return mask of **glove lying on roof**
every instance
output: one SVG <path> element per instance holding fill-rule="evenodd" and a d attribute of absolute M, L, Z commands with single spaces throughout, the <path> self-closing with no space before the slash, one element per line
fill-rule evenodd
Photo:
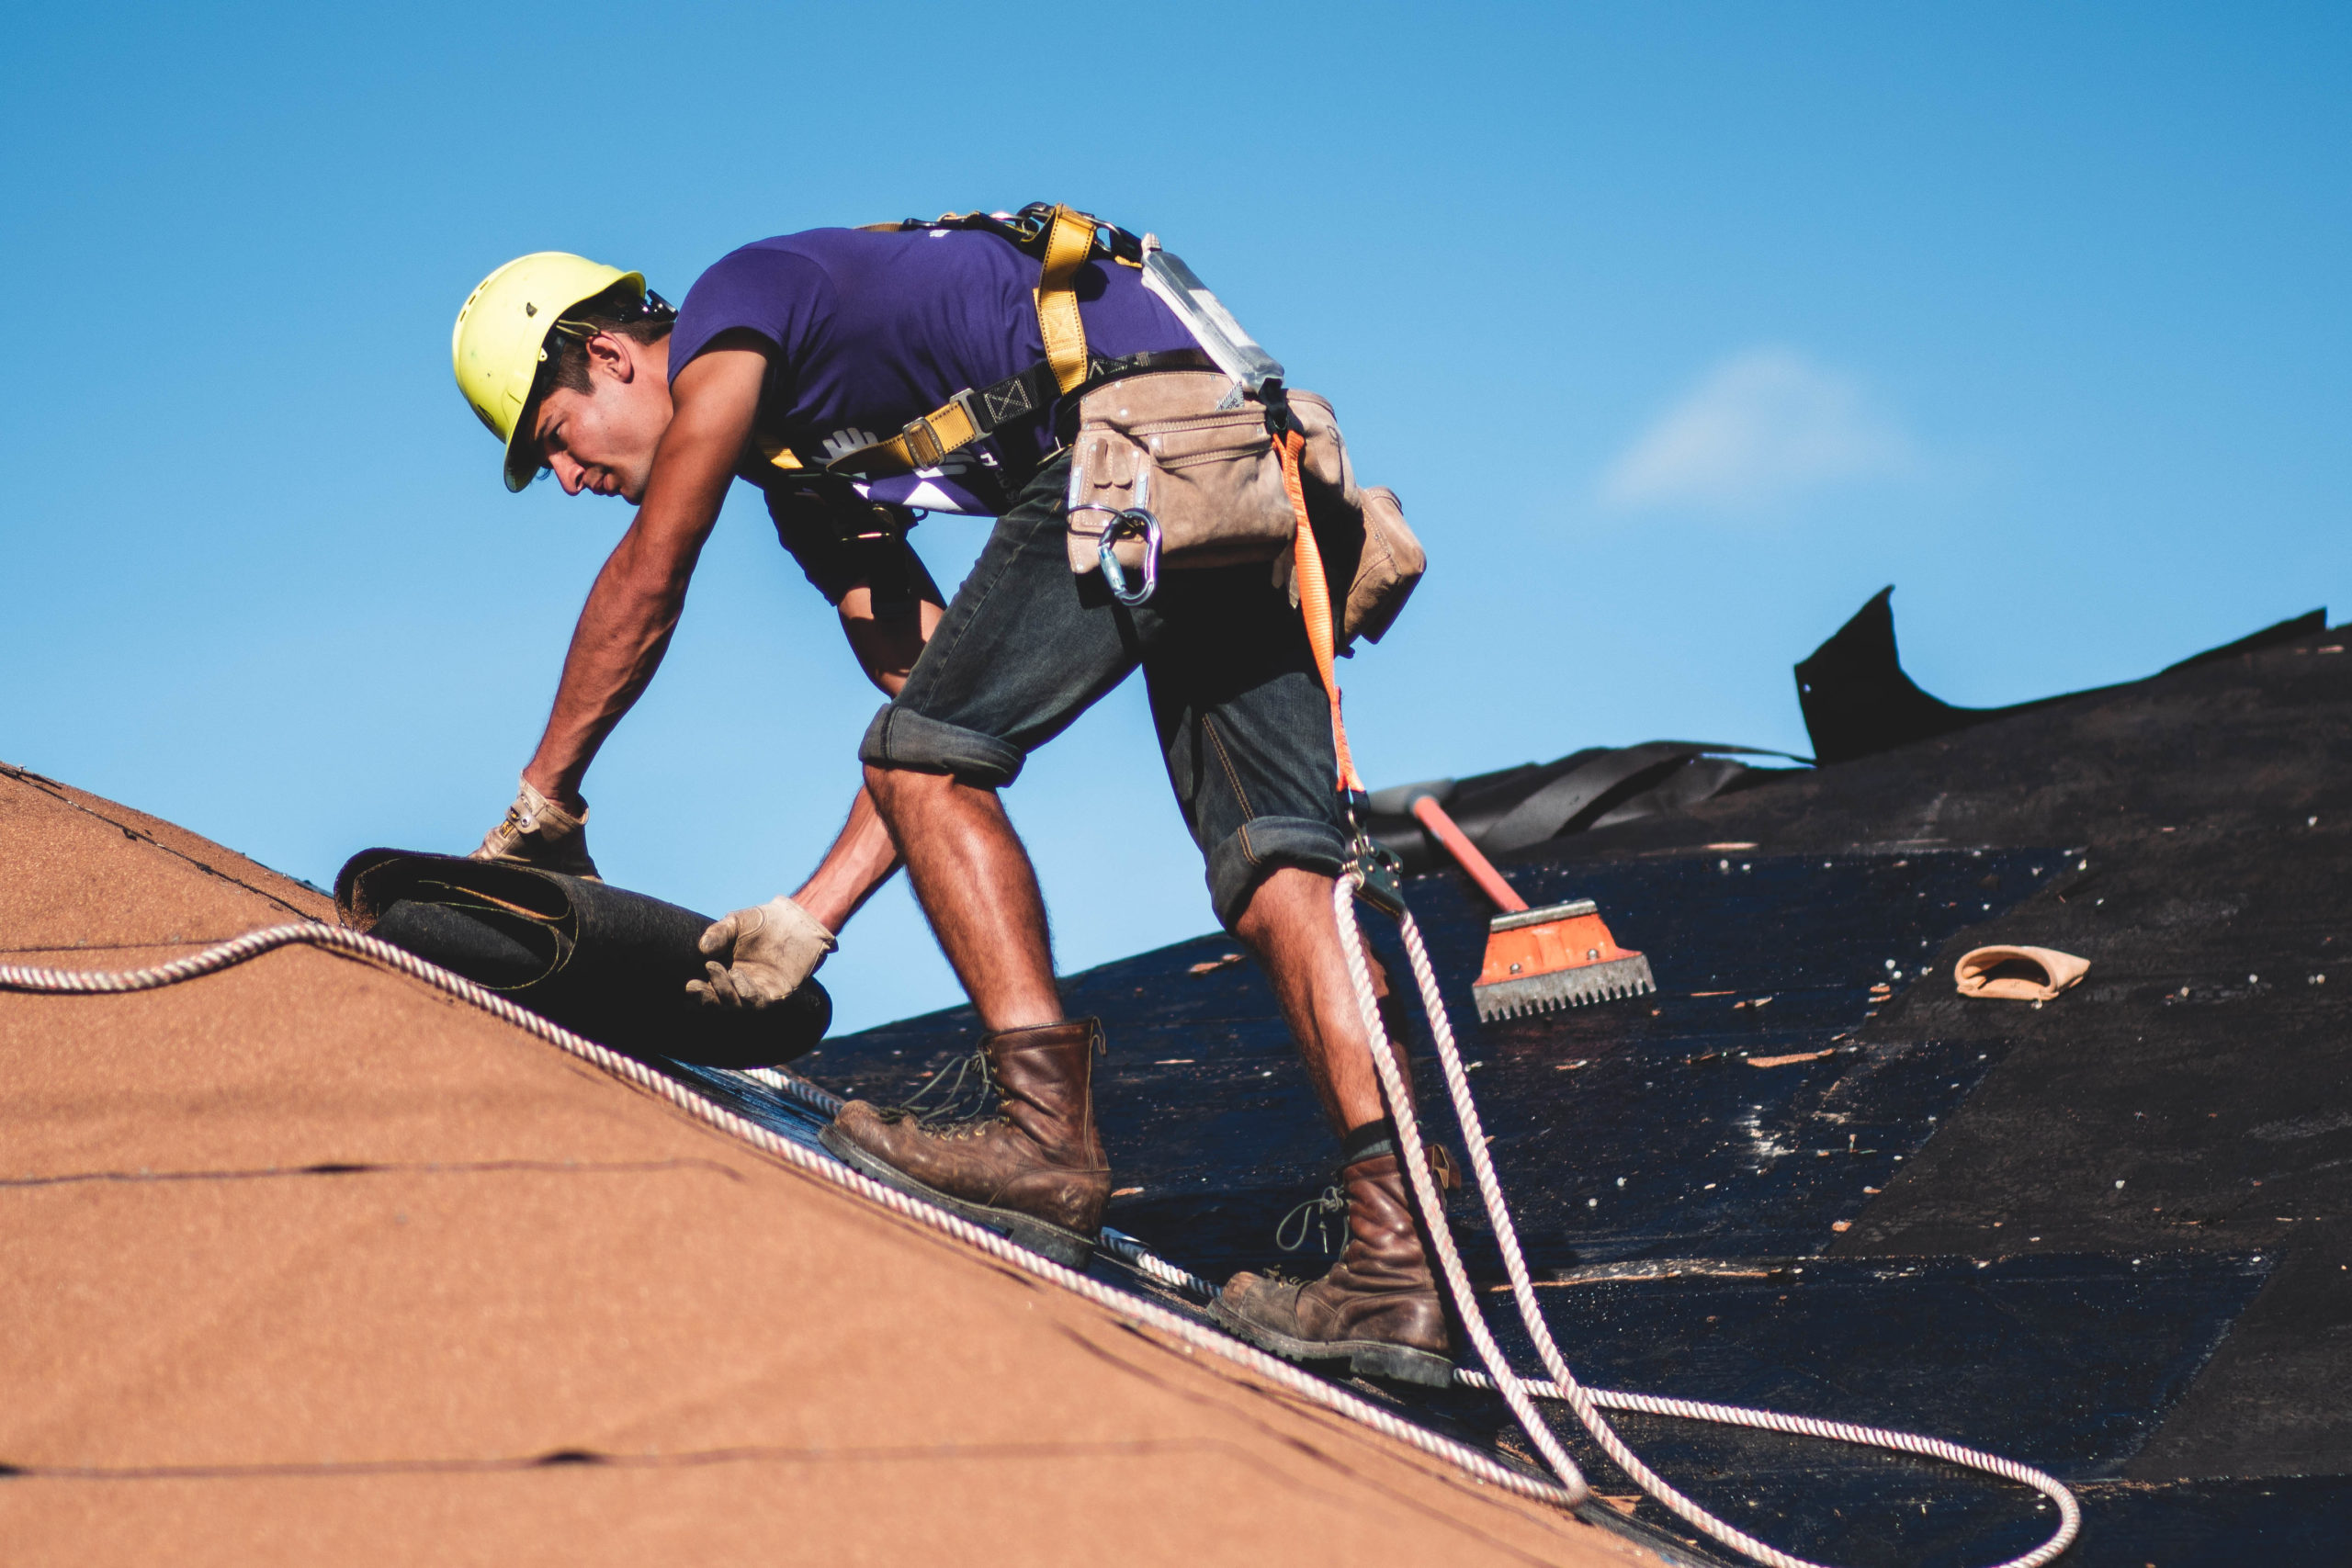
<path fill-rule="evenodd" d="M 729 963 L 707 962 L 707 979 L 687 982 L 686 990 L 704 1005 L 762 1008 L 790 997 L 839 945 L 832 932 L 787 897 L 780 897 L 763 906 L 736 911 L 711 924 L 698 944 L 704 954 L 728 954 Z"/>
<path fill-rule="evenodd" d="M 602 880 L 585 845 L 584 826 L 589 812 L 584 803 L 577 818 L 565 811 L 524 779 L 518 795 L 503 820 L 485 836 L 482 844 L 467 858 L 481 861 L 517 863 L 594 881 Z"/>

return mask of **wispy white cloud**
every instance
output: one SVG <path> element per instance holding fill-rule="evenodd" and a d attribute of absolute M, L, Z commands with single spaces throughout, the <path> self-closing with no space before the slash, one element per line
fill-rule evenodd
<path fill-rule="evenodd" d="M 1734 513 L 1752 513 L 1831 485 L 1903 473 L 1916 462 L 1917 445 L 1858 379 L 1824 367 L 1793 350 L 1762 346 L 1721 362 L 1610 466 L 1600 480 L 1600 502 L 1620 510 L 1684 505 Z"/>

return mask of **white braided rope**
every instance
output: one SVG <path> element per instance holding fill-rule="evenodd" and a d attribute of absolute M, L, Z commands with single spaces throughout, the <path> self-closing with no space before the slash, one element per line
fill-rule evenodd
<path fill-rule="evenodd" d="M 562 1028 L 476 984 L 382 941 L 345 928 L 311 922 L 259 929 L 172 963 L 130 971 L 87 971 L 0 964 L 0 989 L 76 995 L 117 995 L 154 989 L 209 975 L 290 943 L 313 945 L 371 960 L 472 1005 L 673 1105 L 809 1175 L 974 1247 L 998 1260 L 1054 1283 L 1124 1317 L 1231 1360 L 1270 1384 L 1455 1466 L 1476 1480 L 1540 1502 L 1571 1507 L 1581 1498 L 1392 1414 L 1211 1327 L 1050 1261 L 955 1214 L 897 1191 L 752 1122 L 639 1062 Z"/>
<path fill-rule="evenodd" d="M 1097 1248 L 1131 1267 L 1150 1280 L 1205 1302 L 1215 1301 L 1220 1293 L 1219 1286 L 1153 1254 L 1139 1239 L 1105 1224 L 1101 1230 Z M 741 1075 L 829 1119 L 837 1114 L 844 1102 L 842 1098 L 808 1080 L 774 1067 L 741 1068 Z"/>
<path fill-rule="evenodd" d="M 1417 925 L 1408 909 L 1400 915 L 1400 931 L 1436 1043 L 1440 1065 L 1521 1318 L 1550 1378 L 1549 1384 L 1520 1381 L 1497 1353 L 1445 1226 L 1430 1225 L 1450 1290 L 1491 1375 L 1456 1373 L 1463 1384 L 1496 1387 L 1571 1493 L 1585 1494 L 1583 1479 L 1525 1402 L 1533 1394 L 1565 1401 L 1601 1450 L 1649 1495 L 1703 1533 L 1772 1568 L 1822 1568 L 1763 1542 L 1715 1516 L 1661 1479 L 1623 1442 L 1600 1411 L 1607 1407 L 1726 1425 L 1747 1427 L 1917 1454 L 1983 1471 L 2032 1487 L 2056 1503 L 2060 1526 L 2041 1546 L 1996 1568 L 2038 1568 L 2065 1551 L 2080 1530 L 2080 1506 L 2063 1483 L 2032 1467 L 1938 1438 L 1736 1406 L 1583 1388 L 1570 1373 L 1542 1314 L 1490 1154 L 1437 979 Z M 1396 1127 L 1405 1166 L 1424 1214 L 1441 1213 L 1402 1072 L 1388 1043 L 1355 914 L 1356 884 L 1344 876 L 1335 884 L 1334 908 L 1360 1012 L 1374 1046 L 1372 1055 Z"/>
<path fill-rule="evenodd" d="M 2073 1502 L 2064 1487 L 2043 1472 L 2007 1459 L 1935 1438 L 1882 1428 L 1865 1427 L 1758 1409 L 1710 1404 L 1590 1387 L 1583 1391 L 1601 1408 L 1747 1427 L 1828 1440 L 1853 1442 L 1931 1458 L 1990 1473 L 2045 1492 L 2064 1510 Z M 1149 1278 L 1205 1301 L 1219 1295 L 1216 1285 L 1152 1254 L 1137 1239 L 1105 1226 L 1103 1247 Z M 752 1068 L 745 1075 L 829 1116 L 840 1108 L 841 1098 L 798 1077 L 769 1068 Z M 1456 1385 L 1493 1393 L 1497 1384 L 1486 1372 L 1458 1367 L 1453 1378 Z M 1524 1393 L 1536 1399 L 1565 1400 L 1566 1394 L 1551 1381 L 1524 1380 Z"/>
<path fill-rule="evenodd" d="M 2060 1506 L 2062 1520 L 2075 1505 L 2070 1490 L 2047 1473 L 2016 1461 L 1933 1437 L 1796 1416 L 1780 1412 L 1588 1387 L 1582 1391 L 1594 1404 L 1603 1408 L 1754 1428 L 1914 1454 L 1990 1473 L 2041 1492 Z M 1454 1381 L 1463 1386 L 1484 1389 L 1492 1383 L 1483 1372 L 1458 1370 Z M 2058 1552 L 2045 1549 L 1995 1567 L 2008 1568 L 2046 1562 Z M 1528 1382 L 1526 1388 L 1538 1398 L 1566 1399 L 1560 1390 L 1549 1382 Z"/>

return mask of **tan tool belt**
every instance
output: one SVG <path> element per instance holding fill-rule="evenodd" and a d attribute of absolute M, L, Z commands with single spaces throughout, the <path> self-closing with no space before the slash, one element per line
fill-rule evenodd
<path fill-rule="evenodd" d="M 1271 560 L 1275 582 L 1299 602 L 1290 559 L 1297 526 L 1262 404 L 1241 396 L 1236 383 L 1219 371 L 1179 370 L 1134 375 L 1091 389 L 1082 396 L 1071 451 L 1067 544 L 1070 567 L 1082 576 L 1112 565 L 1114 587 L 1131 604 L 1147 599 L 1159 571 Z M 1376 642 L 1393 622 L 1425 568 L 1425 556 L 1391 490 L 1360 490 L 1330 403 L 1314 393 L 1288 392 L 1290 414 L 1306 439 L 1298 459 L 1317 543 L 1335 581 L 1348 584 L 1336 629 L 1341 647 L 1360 634 Z M 1139 572 L 1145 582 L 1139 598 L 1129 585 Z"/>

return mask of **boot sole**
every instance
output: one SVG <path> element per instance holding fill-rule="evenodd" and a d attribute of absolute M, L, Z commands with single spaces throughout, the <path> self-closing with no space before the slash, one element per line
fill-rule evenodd
<path fill-rule="evenodd" d="M 934 1190 L 885 1162 L 828 1126 L 820 1133 L 820 1143 L 836 1157 L 872 1179 L 951 1212 L 1068 1268 L 1083 1272 L 1095 1251 L 1095 1239 L 1017 1212 L 971 1202 Z"/>
<path fill-rule="evenodd" d="M 1209 1305 L 1210 1315 L 1229 1333 L 1282 1358 L 1297 1362 L 1348 1360 L 1352 1372 L 1427 1387 L 1448 1387 L 1453 1382 L 1454 1365 L 1446 1356 L 1405 1346 L 1373 1340 L 1314 1341 L 1296 1338 L 1247 1321 L 1231 1312 L 1221 1299 Z"/>

